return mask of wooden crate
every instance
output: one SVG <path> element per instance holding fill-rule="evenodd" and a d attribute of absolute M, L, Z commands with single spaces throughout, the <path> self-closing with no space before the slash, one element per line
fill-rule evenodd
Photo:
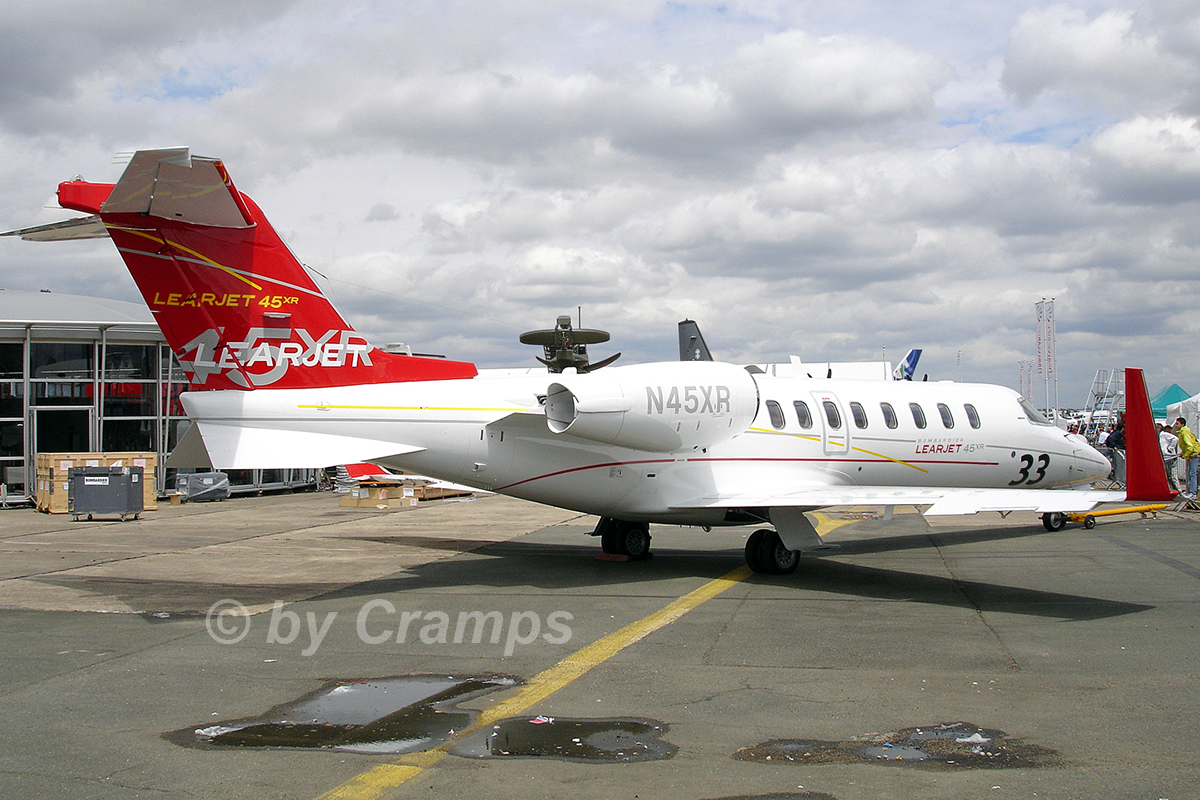
<path fill-rule="evenodd" d="M 155 489 L 155 478 L 157 462 L 157 454 L 153 452 L 103 452 L 99 453 L 37 453 L 36 458 L 36 508 L 46 513 L 68 513 L 69 469 L 73 467 L 92 466 L 106 467 L 111 466 L 143 466 L 143 502 L 145 511 L 157 510 L 157 495 Z"/>

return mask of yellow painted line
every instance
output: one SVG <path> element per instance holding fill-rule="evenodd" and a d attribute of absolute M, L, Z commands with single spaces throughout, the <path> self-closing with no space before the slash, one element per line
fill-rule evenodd
<path fill-rule="evenodd" d="M 376 800 L 441 761 L 458 742 L 504 719 L 522 714 L 532 706 L 573 682 L 593 668 L 654 632 L 674 622 L 703 603 L 717 596 L 753 574 L 747 566 L 741 566 L 687 594 L 654 613 L 582 648 L 534 677 L 510 698 L 480 712 L 474 723 L 432 750 L 405 754 L 394 761 L 374 767 L 320 796 L 317 800 Z M 815 514 L 818 532 L 823 534 L 855 520 L 835 520 L 823 514 Z"/>
<path fill-rule="evenodd" d="M 685 614 L 744 580 L 752 574 L 748 567 L 742 566 L 680 598 L 658 611 L 611 634 L 577 651 L 533 678 L 511 697 L 481 712 L 473 723 L 433 750 L 405 755 L 394 762 L 379 765 L 361 774 L 321 796 L 318 800 L 375 800 L 391 789 L 396 788 L 437 763 L 449 753 L 449 749 L 463 739 L 506 718 L 519 715 L 626 648 L 680 618 Z"/>
<path fill-rule="evenodd" d="M 824 513 L 820 512 L 812 512 L 813 518 L 817 520 L 816 528 L 819 534 L 823 535 L 842 526 L 858 521 L 853 519 L 835 519 Z"/>

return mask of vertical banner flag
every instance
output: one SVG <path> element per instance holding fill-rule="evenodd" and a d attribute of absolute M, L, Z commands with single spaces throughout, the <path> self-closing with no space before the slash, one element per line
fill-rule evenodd
<path fill-rule="evenodd" d="M 1037 340 L 1037 359 L 1036 374 L 1050 378 L 1055 377 L 1055 340 L 1056 336 L 1054 318 L 1054 300 L 1036 302 L 1038 323 Z"/>

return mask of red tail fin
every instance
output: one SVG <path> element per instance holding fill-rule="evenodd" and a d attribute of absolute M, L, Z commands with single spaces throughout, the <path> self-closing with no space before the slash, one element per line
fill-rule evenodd
<path fill-rule="evenodd" d="M 1142 370 L 1127 367 L 1125 379 L 1126 407 L 1124 419 L 1126 452 L 1126 499 L 1132 501 L 1164 502 L 1174 499 L 1174 493 L 1169 489 L 1157 429 L 1154 423 L 1147 389 Z"/>
<path fill-rule="evenodd" d="M 473 364 L 392 354 L 371 347 L 339 314 L 251 200 L 235 188 L 220 161 L 192 156 L 185 147 L 137 152 L 115 186 L 74 181 L 59 185 L 59 200 L 64 207 L 99 214 L 170 345 L 197 389 L 301 388 L 473 377 L 477 373 Z"/>

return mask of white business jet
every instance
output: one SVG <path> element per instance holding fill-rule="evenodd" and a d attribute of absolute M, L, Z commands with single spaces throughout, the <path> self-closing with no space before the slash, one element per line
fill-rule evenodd
<path fill-rule="evenodd" d="M 194 424 L 170 462 L 236 469 L 369 462 L 599 516 L 595 531 L 605 552 L 637 558 L 649 553 L 651 523 L 698 526 L 761 525 L 745 545 L 748 565 L 758 572 L 786 573 L 795 569 L 801 551 L 822 545 L 805 511 L 837 505 L 927 505 L 926 515 L 1021 510 L 1040 512 L 1048 529 L 1061 528 L 1064 512 L 1087 511 L 1099 502 L 1126 499 L 1126 493 L 1090 491 L 1091 482 L 1109 473 L 1110 463 L 1081 437 L 1058 429 L 1012 389 L 984 384 L 778 377 L 715 361 L 678 361 L 548 373 L 478 370 L 470 363 L 386 352 L 370 345 L 342 318 L 251 199 L 235 189 L 221 161 L 176 148 L 137 151 L 115 185 L 71 180 L 59 185 L 59 204 L 90 216 L 10 233 L 43 240 L 100 235 L 111 237 L 192 384 L 181 400 Z"/>

